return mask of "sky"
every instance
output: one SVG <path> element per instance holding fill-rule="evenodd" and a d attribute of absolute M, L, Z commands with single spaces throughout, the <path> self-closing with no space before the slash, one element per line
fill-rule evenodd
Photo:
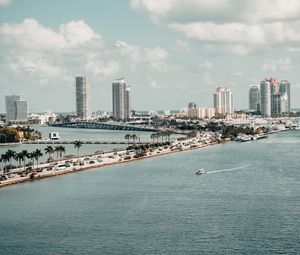
<path fill-rule="evenodd" d="M 179 109 L 187 106 L 189 102 L 194 102 L 200 107 L 211 107 L 213 103 L 213 93 L 218 86 L 230 87 L 234 96 L 235 109 L 248 109 L 248 85 L 254 85 L 268 77 L 275 77 L 279 80 L 289 80 L 291 84 L 291 108 L 300 107 L 300 73 L 300 0 L 294 0 L 128 0 L 25 0 L 0 0 L 0 112 L 5 112 L 5 95 L 18 94 L 29 103 L 29 112 L 42 112 L 48 108 L 58 112 L 75 111 L 75 76 L 80 75 L 87 76 L 89 87 L 89 102 L 91 111 L 101 110 L 112 111 L 111 85 L 114 79 L 125 77 L 125 81 L 131 86 L 132 110 L 156 110 Z"/>

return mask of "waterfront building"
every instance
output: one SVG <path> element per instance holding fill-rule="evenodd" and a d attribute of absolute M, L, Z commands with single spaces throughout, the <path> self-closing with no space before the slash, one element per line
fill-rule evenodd
<path fill-rule="evenodd" d="M 261 81 L 260 86 L 260 105 L 261 115 L 264 117 L 270 117 L 271 115 L 271 86 L 269 81 L 263 80 L 265 81 Z"/>
<path fill-rule="evenodd" d="M 6 124 L 8 124 L 10 122 L 28 121 L 28 108 L 27 101 L 23 100 L 21 100 L 19 95 L 10 95 L 5 97 L 6 107 Z"/>
<path fill-rule="evenodd" d="M 85 119 L 88 117 L 88 88 L 87 81 L 86 77 L 82 76 L 78 76 L 74 79 L 76 80 L 76 115 L 78 118 Z"/>
<path fill-rule="evenodd" d="M 231 91 L 230 88 L 224 87 L 219 87 L 216 90 L 215 94 L 214 92 L 214 107 L 217 114 L 229 114 L 233 113 L 234 109 L 233 102 L 233 96 Z"/>
<path fill-rule="evenodd" d="M 198 116 L 198 110 L 196 104 L 194 102 L 190 102 L 188 105 L 188 117 L 194 118 Z"/>
<path fill-rule="evenodd" d="M 260 111 L 260 89 L 258 85 L 251 85 L 249 89 L 249 110 L 252 111 Z"/>
<path fill-rule="evenodd" d="M 198 111 L 198 117 L 201 118 L 205 118 L 210 119 L 215 116 L 215 108 L 213 107 L 206 107 L 202 108 L 199 108 Z"/>
<path fill-rule="evenodd" d="M 279 85 L 279 92 L 283 97 L 285 93 L 286 94 L 287 100 L 287 111 L 285 112 L 290 113 L 291 111 L 291 107 L 290 103 L 291 105 L 290 90 L 290 83 L 286 80 L 282 80 Z"/>
<path fill-rule="evenodd" d="M 130 102 L 130 86 L 125 83 L 124 78 L 119 78 L 121 79 L 116 79 L 112 84 L 112 97 L 113 105 L 113 115 L 114 119 L 119 120 L 125 120 L 129 118 L 130 116 L 130 107 L 131 109 Z"/>

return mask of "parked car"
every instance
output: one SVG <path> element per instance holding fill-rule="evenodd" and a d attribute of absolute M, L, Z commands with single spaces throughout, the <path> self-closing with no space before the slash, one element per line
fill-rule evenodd
<path fill-rule="evenodd" d="M 1 175 L 3 176 L 0 176 L 0 181 L 8 180 L 6 179 L 8 178 L 4 175 Z"/>
<path fill-rule="evenodd" d="M 92 160 L 88 162 L 90 163 L 88 164 L 94 164 L 96 162 Z"/>

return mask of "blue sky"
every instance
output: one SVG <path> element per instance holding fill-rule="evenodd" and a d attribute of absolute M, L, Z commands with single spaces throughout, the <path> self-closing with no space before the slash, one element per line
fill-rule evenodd
<path fill-rule="evenodd" d="M 292 107 L 299 107 L 300 86 L 299 71 L 300 31 L 300 2 L 295 0 L 277 1 L 266 0 L 262 3 L 257 0 L 213 0 L 209 1 L 199 0 L 140 0 L 104 1 L 88 0 L 84 1 L 48 0 L 0 0 L 0 112 L 4 112 L 4 95 L 16 93 L 29 102 L 29 110 L 39 112 L 49 108 L 58 111 L 73 111 L 75 107 L 75 92 L 74 77 L 79 74 L 87 76 L 89 83 L 90 110 L 111 110 L 111 83 L 115 78 L 124 77 L 132 88 L 132 108 L 137 110 L 154 109 L 178 109 L 187 106 L 188 102 L 193 101 L 199 106 L 212 106 L 212 94 L 217 86 L 227 86 L 232 88 L 236 109 L 248 107 L 248 87 L 269 76 L 290 80 L 292 89 Z"/>

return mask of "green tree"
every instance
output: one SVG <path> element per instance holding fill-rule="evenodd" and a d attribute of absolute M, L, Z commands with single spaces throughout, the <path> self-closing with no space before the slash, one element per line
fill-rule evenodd
<path fill-rule="evenodd" d="M 9 159 L 9 164 L 11 168 L 11 161 L 15 156 L 16 152 L 12 150 L 8 150 L 6 153 Z"/>
<path fill-rule="evenodd" d="M 9 162 L 9 158 L 6 152 L 5 154 L 1 154 L 1 161 L 4 162 L 5 166 L 4 165 L 4 169 L 6 169 L 6 163 Z"/>
<path fill-rule="evenodd" d="M 27 155 L 28 159 L 32 160 L 32 163 L 34 167 L 34 162 L 35 156 L 33 152 L 29 153 L 28 152 L 28 157 Z"/>
<path fill-rule="evenodd" d="M 26 163 L 26 157 L 27 159 L 29 154 L 27 150 L 22 150 L 21 152 L 23 155 L 23 160 L 22 160 L 24 165 L 24 169 L 25 171 Z"/>
<path fill-rule="evenodd" d="M 41 150 L 37 149 L 34 151 L 33 152 L 34 158 L 36 159 L 37 163 L 37 169 L 38 167 L 38 162 L 40 157 L 43 156 L 43 152 L 42 154 Z"/>
<path fill-rule="evenodd" d="M 127 140 L 128 145 L 129 145 L 129 141 L 131 137 L 131 135 L 130 134 L 126 134 L 124 138 L 126 140 Z"/>
<path fill-rule="evenodd" d="M 22 152 L 18 152 L 20 153 L 16 153 L 14 157 L 15 160 L 19 162 L 19 169 L 21 167 L 21 163 L 24 159 L 24 156 Z"/>
<path fill-rule="evenodd" d="M 154 133 L 153 132 L 150 136 L 151 140 L 152 138 L 152 142 L 154 145 L 154 139 L 156 138 L 156 134 Z"/>
<path fill-rule="evenodd" d="M 48 156 L 48 160 L 54 152 L 54 148 L 50 145 L 48 145 L 44 150 L 47 155 L 48 153 L 49 158 Z"/>
<path fill-rule="evenodd" d="M 77 150 L 77 158 L 79 155 L 79 151 L 83 144 L 84 143 L 78 140 L 77 139 L 74 143 L 74 146 Z"/>
<path fill-rule="evenodd" d="M 136 138 L 137 140 L 137 135 L 136 134 L 132 134 L 131 137 L 133 141 L 134 145 L 135 143 Z"/>

